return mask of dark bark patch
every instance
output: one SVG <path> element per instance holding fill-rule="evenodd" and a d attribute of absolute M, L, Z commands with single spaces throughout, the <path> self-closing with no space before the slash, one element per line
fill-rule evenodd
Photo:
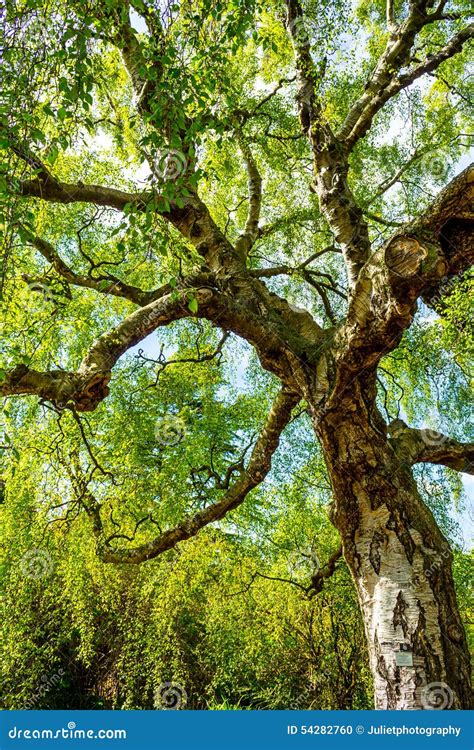
<path fill-rule="evenodd" d="M 381 653 L 380 646 L 378 639 L 377 631 L 375 631 L 374 638 L 374 645 L 377 662 L 376 671 L 384 681 L 386 686 L 386 695 L 387 705 L 384 707 L 388 710 L 397 708 L 398 702 L 400 695 L 400 670 L 395 668 L 393 679 L 390 675 L 383 654 Z"/>
<path fill-rule="evenodd" d="M 415 549 L 415 544 L 408 530 L 408 520 L 403 513 L 401 509 L 397 508 L 392 508 L 387 524 L 387 528 L 394 531 L 403 547 L 408 560 L 412 565 Z"/>
<path fill-rule="evenodd" d="M 463 258 L 474 259 L 474 222 L 471 218 L 459 219 L 451 219 L 442 227 L 439 233 L 440 245 L 445 256 L 449 259 L 450 267 L 450 276 L 458 273 L 464 269 Z"/>
<path fill-rule="evenodd" d="M 377 474 L 377 469 L 374 471 L 373 467 L 367 467 L 367 472 L 372 474 L 371 483 L 372 488 L 370 492 L 371 509 L 376 510 L 384 504 L 389 508 L 391 507 L 391 502 L 395 501 L 397 494 L 396 489 Z"/>
<path fill-rule="evenodd" d="M 103 372 L 95 374 L 89 382 L 88 381 L 80 393 L 74 396 L 77 410 L 82 412 L 89 411 L 93 411 L 102 400 L 106 398 L 109 393 L 108 383 L 111 377 L 111 371 L 105 373 Z"/>
<path fill-rule="evenodd" d="M 463 633 L 460 627 L 456 624 L 452 624 L 448 626 L 448 635 L 451 640 L 456 643 L 463 643 Z"/>
<path fill-rule="evenodd" d="M 393 613 L 393 624 L 394 628 L 400 626 L 402 629 L 404 637 L 406 638 L 408 633 L 408 623 L 404 612 L 408 609 L 408 605 L 405 599 L 404 599 L 402 591 L 400 589 L 397 599 L 395 607 Z"/>
<path fill-rule="evenodd" d="M 377 575 L 380 573 L 381 559 L 381 549 L 385 543 L 386 537 L 383 533 L 379 531 L 375 531 L 372 537 L 369 554 L 369 558 L 372 566 Z"/>
<path fill-rule="evenodd" d="M 419 616 L 417 626 L 412 637 L 413 652 L 418 655 L 422 656 L 424 660 L 424 667 L 427 683 L 436 682 L 442 672 L 442 666 L 439 656 L 435 651 L 432 645 L 430 636 L 426 629 L 426 622 L 425 611 L 420 601 L 421 600 L 417 600 L 417 604 L 419 612 Z"/>

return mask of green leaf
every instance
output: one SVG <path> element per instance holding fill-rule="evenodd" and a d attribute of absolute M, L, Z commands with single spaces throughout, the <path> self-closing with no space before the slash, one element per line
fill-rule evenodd
<path fill-rule="evenodd" d="M 188 302 L 188 307 L 190 311 L 194 314 L 198 312 L 198 302 L 196 298 L 192 297 Z"/>

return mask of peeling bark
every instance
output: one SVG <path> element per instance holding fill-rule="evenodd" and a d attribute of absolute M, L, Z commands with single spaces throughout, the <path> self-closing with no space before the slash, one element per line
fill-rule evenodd
<path fill-rule="evenodd" d="M 343 540 L 344 556 L 354 579 L 365 624 L 371 666 L 374 679 L 376 709 L 426 709 L 437 683 L 442 683 L 446 699 L 445 708 L 468 708 L 472 706 L 469 653 L 457 607 L 451 568 L 451 552 L 431 513 L 421 500 L 409 468 L 401 462 L 383 432 L 378 428 L 373 409 L 368 406 L 361 393 L 357 396 L 353 393 L 343 398 L 338 409 L 332 409 L 323 419 L 315 417 L 315 428 L 323 446 L 335 499 L 334 522 Z"/>

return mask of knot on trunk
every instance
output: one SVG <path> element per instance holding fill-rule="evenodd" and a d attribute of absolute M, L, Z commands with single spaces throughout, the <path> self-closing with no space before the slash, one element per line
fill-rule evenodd
<path fill-rule="evenodd" d="M 73 396 L 77 410 L 82 412 L 93 411 L 102 400 L 108 396 L 109 392 L 108 384 L 111 377 L 111 371 L 99 372 L 89 379 L 80 391 Z"/>
<path fill-rule="evenodd" d="M 422 261 L 428 256 L 428 251 L 419 243 L 417 239 L 410 237 L 396 237 L 387 247 L 385 251 L 385 263 L 391 272 L 403 278 L 409 278 L 415 275 L 419 271 Z"/>
<path fill-rule="evenodd" d="M 59 382 L 54 398 L 48 397 L 59 409 L 64 409 L 70 404 L 74 404 L 75 408 L 80 412 L 93 411 L 102 400 L 108 396 L 109 392 L 108 384 L 111 377 L 111 371 L 100 371 L 86 377 L 81 377 L 79 380 L 70 373 L 65 374 L 61 373 L 62 377 L 60 384 Z"/>

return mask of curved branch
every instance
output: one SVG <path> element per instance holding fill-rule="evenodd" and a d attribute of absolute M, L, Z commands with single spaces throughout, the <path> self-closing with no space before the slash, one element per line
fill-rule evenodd
<path fill-rule="evenodd" d="M 123 354 L 155 330 L 181 318 L 195 316 L 207 319 L 224 330 L 233 332 L 250 342 L 256 349 L 262 365 L 286 382 L 293 381 L 293 376 L 288 367 L 287 355 L 307 357 L 307 348 L 321 339 L 322 330 L 307 312 L 295 312 L 286 301 L 269 292 L 258 279 L 241 280 L 248 294 L 241 297 L 237 294 L 231 295 L 218 289 L 213 273 L 183 279 L 183 286 L 134 311 L 113 329 L 101 335 L 88 351 L 76 372 L 53 371 L 39 372 L 22 364 L 7 372 L 0 386 L 0 395 L 36 395 L 62 406 L 74 404 L 77 411 L 92 411 L 108 394 L 112 368 Z M 275 311 L 274 320 L 269 320 L 258 311 L 258 304 L 266 305 Z M 200 288 L 189 288 L 193 281 L 200 281 Z M 289 328 L 292 332 L 291 349 L 287 341 Z M 196 306 L 189 307 L 190 291 Z"/>
<path fill-rule="evenodd" d="M 403 461 L 411 464 L 420 463 L 429 463 L 440 464 L 461 472 L 474 474 L 474 443 L 461 443 L 439 432 L 428 429 L 416 429 L 408 427 L 401 419 L 392 421 L 388 428 L 391 437 L 390 441 L 395 450 Z"/>
<path fill-rule="evenodd" d="M 8 372 L 0 385 L 1 396 L 20 395 L 37 395 L 63 408 L 67 405 L 74 405 L 78 411 L 92 411 L 109 393 L 108 384 L 111 377 L 111 370 L 121 356 L 129 349 L 159 327 L 192 314 L 187 306 L 187 295 L 184 290 L 177 297 L 175 293 L 166 295 L 135 311 L 128 316 L 117 326 L 98 338 L 88 351 L 76 372 L 55 371 L 41 372 L 34 370 L 23 364 L 17 366 Z M 207 288 L 193 292 L 202 313 L 214 302 L 215 293 Z"/>
<path fill-rule="evenodd" d="M 15 136 L 9 128 L 3 127 L 1 129 L 2 136 L 6 138 L 13 153 L 26 163 L 30 167 L 31 167 L 42 181 L 55 181 L 49 170 L 42 160 L 32 151 L 28 143 L 18 141 Z"/>
<path fill-rule="evenodd" d="M 149 203 L 153 202 L 155 211 L 172 224 L 184 237 L 190 241 L 201 255 L 205 258 L 208 265 L 213 271 L 221 272 L 224 268 L 242 271 L 243 263 L 241 256 L 225 237 L 211 216 L 207 207 L 196 193 L 183 197 L 179 205 L 151 192 L 131 193 L 107 187 L 95 185 L 62 183 L 56 180 L 46 180 L 36 179 L 21 182 L 19 186 L 20 194 L 37 198 L 47 201 L 63 203 L 84 202 L 114 208 L 121 211 L 131 206 L 140 211 L 145 211 Z"/>
<path fill-rule="evenodd" d="M 364 93 L 352 107 L 338 133 L 337 138 L 344 141 L 349 151 L 367 133 L 376 114 L 388 100 L 426 73 L 432 73 L 446 60 L 461 52 L 466 41 L 474 36 L 474 24 L 469 25 L 454 35 L 444 47 L 407 73 L 396 76 L 408 62 L 418 32 L 430 22 L 444 19 L 436 14 L 426 15 L 413 5 L 409 18 L 398 28 L 392 32 L 384 52 L 380 58 L 373 74 L 365 87 Z"/>
<path fill-rule="evenodd" d="M 152 192 L 131 193 L 100 185 L 85 184 L 81 182 L 74 184 L 62 182 L 55 177 L 41 160 L 31 149 L 27 143 L 18 143 L 14 136 L 6 129 L 2 128 L 2 132 L 8 140 L 10 149 L 15 154 L 34 170 L 37 175 L 32 179 L 20 181 L 17 188 L 21 195 L 38 198 L 48 201 L 64 203 L 83 202 L 114 208 L 123 211 L 127 205 L 138 205 L 142 210 L 153 197 Z"/>
<path fill-rule="evenodd" d="M 23 232 L 29 241 L 67 282 L 76 286 L 92 289 L 100 293 L 113 295 L 127 299 L 142 307 L 172 290 L 168 285 L 154 291 L 145 291 L 137 287 L 129 285 L 110 275 L 99 278 L 94 278 L 88 275 L 79 274 L 72 270 L 62 259 L 51 243 L 30 232 L 27 227 L 23 227 Z"/>
<path fill-rule="evenodd" d="M 278 446 L 281 434 L 290 421 L 292 410 L 301 398 L 295 393 L 282 389 L 278 395 L 268 415 L 267 420 L 256 442 L 247 467 L 221 500 L 208 506 L 194 515 L 187 518 L 178 525 L 164 532 L 151 541 L 134 548 L 109 548 L 99 536 L 98 545 L 98 553 L 103 562 L 137 564 L 154 558 L 184 541 L 196 535 L 204 526 L 221 519 L 230 511 L 242 504 L 249 492 L 262 482 L 270 470 L 272 457 Z"/>

